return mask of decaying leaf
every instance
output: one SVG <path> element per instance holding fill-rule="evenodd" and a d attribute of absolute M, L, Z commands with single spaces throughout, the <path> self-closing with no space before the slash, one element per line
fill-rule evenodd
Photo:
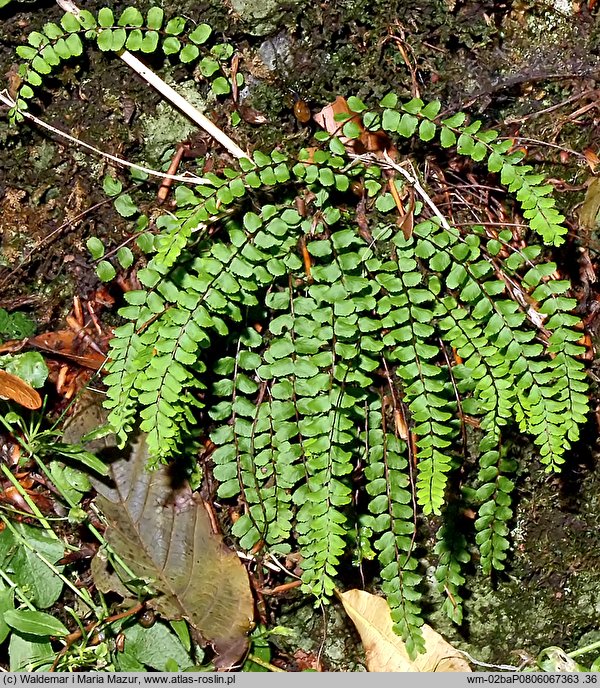
<path fill-rule="evenodd" d="M 99 549 L 96 553 L 91 562 L 91 572 L 95 587 L 104 594 L 115 593 L 120 596 L 125 600 L 133 602 L 133 594 L 121 580 L 109 561 L 107 552 L 103 549 Z"/>
<path fill-rule="evenodd" d="M 409 658 L 403 641 L 394 631 L 389 606 L 385 599 L 361 590 L 354 589 L 338 594 L 346 611 L 355 624 L 360 635 L 366 654 L 368 670 L 374 672 L 471 672 L 470 667 L 462 655 L 429 626 L 423 624 L 422 628 L 427 652 L 420 655 L 413 661 Z"/>
<path fill-rule="evenodd" d="M 350 144 L 353 140 L 343 136 L 342 131 L 343 126 L 347 120 L 341 121 L 336 121 L 336 116 L 341 115 L 353 115 L 352 119 L 357 122 L 362 130 L 362 126 L 359 116 L 351 112 L 348 106 L 346 99 L 341 96 L 337 96 L 335 100 L 322 108 L 313 118 L 317 124 L 330 134 L 334 136 L 338 136 L 344 145 Z"/>
<path fill-rule="evenodd" d="M 591 169 L 592 173 L 594 173 L 599 163 L 600 165 L 600 159 L 595 151 L 590 148 L 586 148 L 588 149 L 584 149 L 583 153 L 587 162 Z"/>
<path fill-rule="evenodd" d="M 389 188 L 399 213 L 399 217 L 397 223 L 403 233 L 404 238 L 408 241 L 412 235 L 414 224 L 414 215 L 415 201 L 414 190 L 410 187 L 405 187 L 404 196 L 408 198 L 408 207 L 405 209 L 393 176 L 389 183 Z"/>
<path fill-rule="evenodd" d="M 98 453 L 106 449 L 117 447 L 117 437 L 112 433 L 106 432 L 88 441 L 85 436 L 106 426 L 108 413 L 102 406 L 102 397 L 89 389 L 81 394 L 74 405 L 72 414 L 64 423 L 62 441 L 68 444 L 84 444 L 86 450 L 93 453 Z"/>
<path fill-rule="evenodd" d="M 31 410 L 37 409 L 41 407 L 42 400 L 38 392 L 26 382 L 19 377 L 0 369 L 0 398 L 11 400 Z"/>
<path fill-rule="evenodd" d="M 76 333 L 70 330 L 63 330 L 55 332 L 49 332 L 38 335 L 29 339 L 29 344 L 43 351 L 61 356 L 74 361 L 80 365 L 93 370 L 98 370 L 105 364 L 105 357 L 101 354 L 92 350 L 78 337 Z"/>
<path fill-rule="evenodd" d="M 597 224 L 597 217 L 600 210 L 600 178 L 593 178 L 589 184 L 584 201 L 579 210 L 579 220 L 582 227 L 586 229 L 594 229 Z"/>
<path fill-rule="evenodd" d="M 586 670 L 567 654 L 565 651 L 558 647 L 552 646 L 542 650 L 536 659 L 536 662 L 541 670 L 545 672 L 558 672 L 563 673 L 584 671 Z"/>
<path fill-rule="evenodd" d="M 358 154 L 369 153 L 380 154 L 386 151 L 395 158 L 396 151 L 387 133 L 382 130 L 374 131 L 366 130 L 359 115 L 351 111 L 345 98 L 338 96 L 333 102 L 325 106 L 317 113 L 313 117 L 316 123 L 333 136 L 337 136 L 346 148 L 350 151 Z M 359 127 L 362 133 L 358 139 L 351 139 L 343 134 L 344 124 L 349 121 L 354 121 Z M 348 118 L 340 122 L 335 118 L 344 114 Z"/>
<path fill-rule="evenodd" d="M 247 574 L 235 553 L 225 547 L 220 537 L 212 532 L 209 518 L 200 496 L 193 493 L 185 481 L 177 482 L 166 465 L 151 473 L 146 470 L 148 456 L 145 438 L 141 437 L 132 450 L 129 459 L 120 459 L 111 464 L 112 487 L 96 481 L 95 485 L 99 495 L 97 501 L 109 524 L 106 535 L 109 544 L 139 578 L 145 580 L 159 594 L 148 603 L 167 619 L 187 619 L 200 641 L 211 642 L 217 654 L 215 664 L 219 669 L 234 665 L 247 649 L 247 635 L 253 618 L 253 602 Z"/>

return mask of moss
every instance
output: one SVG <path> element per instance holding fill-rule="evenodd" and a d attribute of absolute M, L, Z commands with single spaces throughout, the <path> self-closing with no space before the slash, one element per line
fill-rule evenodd
<path fill-rule="evenodd" d="M 303 599 L 301 601 L 284 603 L 281 611 L 278 615 L 278 623 L 294 631 L 293 636 L 277 641 L 281 648 L 292 654 L 298 650 L 321 659 L 325 670 L 330 671 L 365 671 L 364 655 L 358 635 L 342 608 L 337 602 L 322 608 L 315 608 L 311 600 Z"/>
<path fill-rule="evenodd" d="M 139 117 L 144 147 L 144 158 L 149 161 L 154 162 L 160 161 L 166 150 L 178 142 L 182 141 L 198 130 L 197 126 L 167 102 L 161 101 L 157 106 L 153 114 L 143 113 Z M 177 91 L 202 113 L 206 112 L 207 102 L 199 93 L 197 85 L 193 80 L 177 83 Z"/>
<path fill-rule="evenodd" d="M 303 4 L 301 0 L 287 0 L 283 2 L 280 0 L 231 0 L 231 5 L 235 13 L 236 12 L 250 34 L 260 36 L 269 34 L 281 27 L 282 21 L 285 18 L 291 19 L 299 6 Z"/>
<path fill-rule="evenodd" d="M 562 478 L 548 477 L 540 468 L 519 489 L 520 500 L 512 533 L 513 548 L 507 571 L 491 579 L 469 574 L 465 588 L 468 592 L 465 604 L 465 624 L 460 630 L 439 612 L 432 615 L 430 623 L 458 647 L 467 651 L 478 660 L 500 664 L 519 664 L 524 657 L 535 657 L 544 647 L 557 646 L 569 651 L 586 643 L 590 633 L 598 631 L 598 617 L 600 610 L 600 554 L 597 547 L 597 533 L 600 526 L 600 467 L 589 474 L 584 466 L 578 466 L 574 455 L 575 467 Z"/>

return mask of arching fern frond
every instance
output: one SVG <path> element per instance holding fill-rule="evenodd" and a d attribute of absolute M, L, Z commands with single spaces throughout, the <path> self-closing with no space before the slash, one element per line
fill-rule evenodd
<path fill-rule="evenodd" d="M 34 31 L 29 34 L 26 45 L 18 46 L 16 53 L 24 61 L 19 65 L 18 73 L 23 82 L 19 88 L 15 99 L 16 105 L 9 113 L 9 118 L 16 123 L 24 120 L 21 112 L 28 109 L 28 101 L 35 96 L 35 89 L 43 85 L 44 79 L 65 62 L 82 55 L 86 42 L 95 44 L 100 51 L 117 53 L 125 49 L 131 52 L 153 53 L 160 47 L 165 56 L 176 58 L 183 64 L 195 63 L 202 57 L 199 72 L 212 83 L 212 90 L 218 94 L 230 93 L 231 87 L 223 68 L 234 53 L 231 45 L 219 44 L 210 51 L 204 48 L 212 33 L 211 27 L 203 23 L 188 31 L 189 21 L 183 17 L 173 17 L 166 22 L 163 9 L 158 7 L 150 7 L 145 17 L 137 8 L 127 7 L 117 19 L 110 8 L 104 7 L 96 14 L 82 9 L 77 16 L 65 12 L 59 23 L 47 22 L 40 31 Z"/>

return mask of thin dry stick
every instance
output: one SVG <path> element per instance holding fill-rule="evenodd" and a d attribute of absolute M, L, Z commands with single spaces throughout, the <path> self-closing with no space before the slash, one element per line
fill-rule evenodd
<path fill-rule="evenodd" d="M 207 132 L 237 158 L 250 158 L 247 154 L 229 137 L 177 92 L 128 51 L 118 52 L 119 57 L 160 93 L 199 126 Z M 65 11 L 71 13 L 78 18 L 80 14 L 79 8 L 70 0 L 56 0 L 57 4 Z"/>
<path fill-rule="evenodd" d="M 556 144 L 536 139 L 525 137 L 516 137 L 501 137 L 497 140 L 513 140 L 526 143 L 531 143 L 537 145 L 548 147 L 560 150 L 585 160 L 585 155 L 581 153 L 566 147 Z"/>
<path fill-rule="evenodd" d="M 473 658 L 468 652 L 461 650 L 457 648 L 457 651 L 464 655 L 470 662 L 476 665 L 488 668 L 492 668 L 501 670 L 506 671 L 519 671 L 519 667 L 511 665 L 497 664 L 492 664 L 480 661 Z"/>
<path fill-rule="evenodd" d="M 451 232 L 452 230 L 447 220 L 421 185 L 416 176 L 417 175 L 412 175 L 394 161 L 389 155 L 387 151 L 384 151 L 383 156 L 387 164 L 393 169 L 400 173 L 414 188 L 424 201 L 430 208 L 434 214 L 440 221 L 442 227 Z"/>
<path fill-rule="evenodd" d="M 12 108 L 16 108 L 21 115 L 38 125 L 78 145 L 88 149 L 118 164 L 139 170 L 152 176 L 156 176 L 165 179 L 200 185 L 212 185 L 212 182 L 204 178 L 188 173 L 181 175 L 175 175 L 157 171 L 128 161 L 101 150 L 47 123 L 28 112 L 24 111 L 18 109 L 15 101 L 11 98 L 6 90 L 0 91 L 0 101 Z"/>
<path fill-rule="evenodd" d="M 595 93 L 595 89 L 590 89 L 580 93 L 576 94 L 557 104 L 531 113 L 522 117 L 510 117 L 504 120 L 504 124 L 521 123 L 533 117 L 536 117 L 540 115 L 549 113 L 555 110 L 563 107 L 570 103 L 584 98 Z"/>

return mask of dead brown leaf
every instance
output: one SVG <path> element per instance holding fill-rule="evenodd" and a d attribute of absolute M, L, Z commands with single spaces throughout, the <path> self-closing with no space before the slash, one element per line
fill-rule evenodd
<path fill-rule="evenodd" d="M 17 376 L 0 369 L 0 398 L 11 400 L 31 410 L 37 409 L 41 407 L 42 401 L 38 392 L 26 382 Z"/>
<path fill-rule="evenodd" d="M 317 113 L 313 117 L 316 123 L 333 136 L 338 136 L 344 145 L 352 144 L 352 139 L 343 136 L 342 129 L 345 122 L 351 119 L 357 122 L 362 130 L 362 124 L 358 115 L 352 113 L 345 98 L 341 96 L 337 96 L 333 102 L 325 106 Z M 353 115 L 353 117 L 342 121 L 337 121 L 335 117 L 340 115 Z"/>
<path fill-rule="evenodd" d="M 30 345 L 43 351 L 64 357 L 74 361 L 80 365 L 93 370 L 98 370 L 104 365 L 105 357 L 101 354 L 87 347 L 85 343 L 78 337 L 76 333 L 70 330 L 63 330 L 61 331 L 44 333 L 28 339 Z"/>
<path fill-rule="evenodd" d="M 368 670 L 372 672 L 471 672 L 470 666 L 461 654 L 428 625 L 423 625 L 422 630 L 425 640 L 426 652 L 420 655 L 413 661 L 409 658 L 403 640 L 394 632 L 390 609 L 385 599 L 361 590 L 354 589 L 338 594 L 346 611 L 355 624 L 360 635 L 366 654 Z"/>
<path fill-rule="evenodd" d="M 587 189 L 584 201 L 579 210 L 579 220 L 582 227 L 586 229 L 594 229 L 596 226 L 596 219 L 600 210 L 600 177 L 596 177 L 591 180 Z"/>
<path fill-rule="evenodd" d="M 414 225 L 414 213 L 415 203 L 414 190 L 410 187 L 406 187 L 405 195 L 408 197 L 408 207 L 405 209 L 401 198 L 396 186 L 393 176 L 389 183 L 389 188 L 399 213 L 399 217 L 397 223 L 403 233 L 404 238 L 407 240 L 412 236 Z"/>
<path fill-rule="evenodd" d="M 244 121 L 250 124 L 257 125 L 265 124 L 269 121 L 264 114 L 253 108 L 249 106 L 244 105 L 240 105 L 238 110 L 240 115 Z"/>
<path fill-rule="evenodd" d="M 387 133 L 382 130 L 370 131 L 364 128 L 360 115 L 351 111 L 345 98 L 338 95 L 335 100 L 313 116 L 316 123 L 333 136 L 337 136 L 348 151 L 358 154 L 370 153 L 381 154 L 386 151 L 394 158 L 397 153 Z M 357 123 L 361 131 L 359 139 L 352 139 L 344 136 L 342 129 L 349 120 Z M 338 121 L 335 116 L 346 115 L 346 119 Z"/>
<path fill-rule="evenodd" d="M 146 603 L 167 619 L 185 619 L 190 623 L 192 632 L 198 641 L 211 643 L 215 650 L 214 665 L 220 669 L 229 668 L 239 662 L 247 650 L 248 644 L 247 634 L 251 627 L 254 614 L 253 601 L 247 573 L 235 552 L 225 546 L 220 536 L 214 533 L 203 501 L 171 467 L 163 466 L 154 471 L 147 471 L 148 453 L 145 438 L 141 436 L 131 450 L 129 458 L 122 458 L 110 464 L 111 484 L 93 481 L 98 493 L 97 504 L 107 521 L 106 540 L 139 579 L 148 581 L 157 594 Z M 103 574 L 101 561 L 92 570 L 101 577 L 96 584 L 110 583 L 110 578 Z"/>
<path fill-rule="evenodd" d="M 367 214 L 366 196 L 363 191 L 356 207 L 356 220 L 359 232 L 362 238 L 371 246 L 373 242 L 373 238 L 369 228 L 369 224 Z"/>
<path fill-rule="evenodd" d="M 583 151 L 584 155 L 593 174 L 595 172 L 596 168 L 600 163 L 600 159 L 596 153 L 590 148 L 588 148 Z"/>

